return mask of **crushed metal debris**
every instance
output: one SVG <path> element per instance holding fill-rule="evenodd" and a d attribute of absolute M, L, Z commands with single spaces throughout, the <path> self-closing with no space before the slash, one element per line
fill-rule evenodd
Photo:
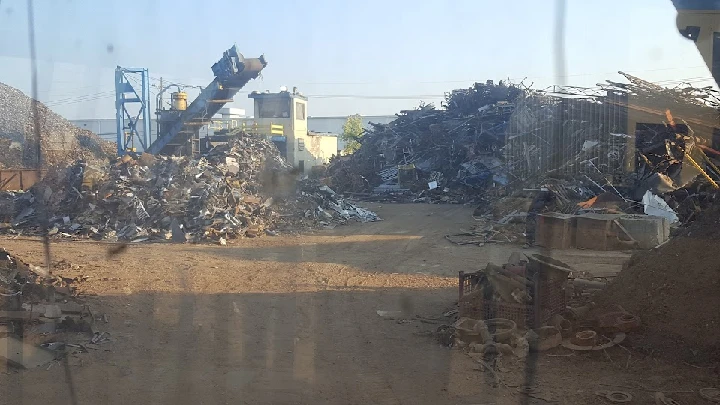
<path fill-rule="evenodd" d="M 86 276 L 79 275 L 72 278 L 55 275 L 44 268 L 26 263 L 0 248 L 0 325 L 3 336 L 0 342 L 0 365 L 26 369 L 38 367 L 60 358 L 87 352 L 86 345 L 112 341 L 111 336 L 107 331 L 100 332 L 97 327 L 103 315 L 93 314 L 90 308 L 76 292 L 76 286 L 86 280 Z M 59 262 L 52 266 L 56 269 L 75 269 L 71 263 Z"/>
<path fill-rule="evenodd" d="M 495 223 L 492 229 L 478 230 L 483 236 L 470 231 L 470 241 L 460 242 L 477 244 L 519 241 L 525 232 L 512 224 L 525 221 L 522 215 L 527 209 L 507 208 L 509 200 L 526 199 L 530 201 L 542 186 L 551 186 L 556 198 L 554 211 L 570 214 L 586 212 L 659 215 L 680 226 L 690 224 L 701 210 L 716 201 L 720 176 L 720 151 L 713 149 L 712 143 L 720 97 L 713 88 L 695 88 L 687 84 L 667 89 L 619 71 L 628 82 L 606 81 L 597 88 L 555 87 L 549 91 L 534 90 L 520 84 L 490 81 L 448 93 L 441 109 L 429 104 L 399 114 L 390 124 L 375 124 L 363 134 L 359 150 L 351 155 L 334 158 L 329 167 L 330 186 L 359 200 L 385 202 L 470 203 L 478 205 L 478 215 Z M 592 200 L 604 194 L 614 196 L 615 204 Z M 518 220 L 504 222 L 513 211 Z M 515 228 L 508 232 L 494 232 L 499 228 Z"/>
<path fill-rule="evenodd" d="M 577 271 L 561 261 L 539 254 L 526 255 L 516 252 L 511 255 L 506 263 L 501 266 L 490 263 L 485 268 L 473 273 L 460 272 L 458 309 L 444 312 L 444 316 L 456 320 L 450 325 L 440 325 L 432 335 L 443 345 L 457 348 L 466 352 L 474 359 L 486 362 L 491 372 L 496 369 L 492 366 L 500 358 L 525 358 L 530 351 L 539 352 L 556 349 L 576 352 L 604 350 L 623 342 L 628 333 L 635 333 L 640 330 L 640 318 L 617 305 L 602 307 L 596 305 L 592 299 L 608 285 L 588 275 Z"/>
<path fill-rule="evenodd" d="M 38 234 L 42 198 L 49 212 L 49 234 L 58 237 L 84 237 L 103 240 L 140 242 L 150 240 L 167 240 L 175 242 L 225 241 L 236 238 L 296 232 L 318 227 L 332 227 L 352 221 L 366 222 L 380 220 L 376 214 L 351 203 L 327 186 L 315 180 L 307 179 L 297 181 L 298 176 L 290 165 L 286 163 L 273 143 L 265 138 L 240 133 L 228 143 L 217 146 L 199 158 L 140 155 L 136 160 L 127 155 L 107 168 L 96 168 L 81 161 L 65 170 L 51 173 L 29 192 L 0 192 L 0 220 L 5 219 L 0 231 L 11 234 Z"/>

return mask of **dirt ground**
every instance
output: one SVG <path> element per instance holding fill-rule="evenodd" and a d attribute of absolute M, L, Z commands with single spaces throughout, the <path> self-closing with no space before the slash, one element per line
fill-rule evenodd
<path fill-rule="evenodd" d="M 67 271 L 92 277 L 79 287 L 95 313 L 107 313 L 113 341 L 87 354 L 79 354 L 49 368 L 0 374 L 0 403 L 39 404 L 271 404 L 602 404 L 608 402 L 594 394 L 601 390 L 624 390 L 634 395 L 633 404 L 654 404 L 653 391 L 660 388 L 682 404 L 703 404 L 703 400 L 691 391 L 717 385 L 717 377 L 708 370 L 661 360 L 621 346 L 589 354 L 575 354 L 561 348 L 522 361 L 510 358 L 502 360 L 499 375 L 503 383 L 493 388 L 491 375 L 458 350 L 445 349 L 426 335 L 446 319 L 441 316 L 457 300 L 457 271 L 474 271 L 490 261 L 502 264 L 517 245 L 456 246 L 444 240 L 444 235 L 467 227 L 473 208 L 448 205 L 368 205 L 386 219 L 379 223 L 349 225 L 311 235 L 246 239 L 227 246 L 144 244 L 130 246 L 123 254 L 107 258 L 108 244 L 81 242 L 52 243 L 53 260 L 63 259 L 77 266 Z M 628 254 L 613 252 L 566 251 L 552 254 L 582 270 L 608 275 L 617 272 Z M 0 240 L 0 245 L 28 262 L 42 264 L 42 245 L 32 240 Z M 376 310 L 402 310 L 408 315 L 403 322 L 378 317 Z M 532 397 L 517 392 L 520 385 L 535 385 Z"/>

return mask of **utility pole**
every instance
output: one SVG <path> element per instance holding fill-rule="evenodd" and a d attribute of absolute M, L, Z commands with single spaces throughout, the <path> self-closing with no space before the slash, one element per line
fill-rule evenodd
<path fill-rule="evenodd" d="M 160 110 L 162 110 L 163 98 L 163 79 L 161 75 L 159 83 L 159 98 L 156 115 L 156 139 L 160 137 L 160 130 L 161 126 L 160 119 Z"/>

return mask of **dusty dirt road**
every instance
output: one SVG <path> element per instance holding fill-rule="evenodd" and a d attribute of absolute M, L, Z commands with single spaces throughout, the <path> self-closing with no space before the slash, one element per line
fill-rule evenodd
<path fill-rule="evenodd" d="M 704 370 L 669 363 L 617 347 L 601 353 L 578 355 L 561 350 L 526 361 L 506 359 L 500 369 L 501 385 L 493 388 L 492 377 L 462 352 L 442 347 L 426 335 L 445 320 L 441 315 L 457 298 L 456 275 L 459 270 L 473 271 L 491 261 L 502 264 L 516 246 L 454 246 L 442 237 L 468 225 L 471 207 L 424 205 L 371 205 L 386 221 L 341 227 L 312 235 L 272 237 L 240 241 L 228 247 L 154 244 L 134 245 L 121 255 L 107 258 L 107 244 L 76 242 L 53 243 L 52 257 L 75 265 L 66 275 L 84 274 L 93 277 L 79 287 L 94 311 L 107 314 L 113 341 L 90 353 L 77 355 L 50 368 L 0 374 L 0 404 L 257 404 L 492 404 L 545 403 L 578 404 L 606 403 L 594 392 L 611 389 L 632 392 L 636 404 L 653 404 L 653 387 L 669 390 L 691 390 L 714 385 L 715 379 Z M 560 258 L 586 271 L 618 271 L 625 255 L 573 251 L 556 253 Z M 42 246 L 35 241 L 1 240 L 0 245 L 31 263 L 42 263 Z M 386 320 L 377 315 L 376 310 L 405 310 L 407 321 Z M 536 387 L 531 397 L 516 392 L 530 374 Z M 683 403 L 700 403 L 696 393 L 677 393 L 672 396 Z M 418 320 L 415 315 L 439 320 Z"/>

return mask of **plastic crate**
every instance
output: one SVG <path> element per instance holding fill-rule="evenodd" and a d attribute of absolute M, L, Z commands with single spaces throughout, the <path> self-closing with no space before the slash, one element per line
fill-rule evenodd
<path fill-rule="evenodd" d="M 567 293 L 566 289 L 567 283 L 567 279 L 562 280 L 540 281 L 539 284 L 537 301 L 539 301 L 538 318 L 541 323 L 538 327 L 548 322 L 554 315 L 561 314 L 566 310 L 567 304 Z"/>
<path fill-rule="evenodd" d="M 481 274 L 459 272 L 459 316 L 475 319 L 485 319 L 500 318 L 509 319 L 517 323 L 519 327 L 535 328 L 543 325 L 549 321 L 554 315 L 564 313 L 566 306 L 566 288 L 567 280 L 535 280 L 529 291 L 533 297 L 533 302 L 529 304 L 510 303 L 487 299 L 480 294 L 471 294 L 483 287 L 483 278 Z"/>
<path fill-rule="evenodd" d="M 479 298 L 477 299 L 470 299 L 460 300 L 459 307 L 459 316 L 483 320 L 498 318 L 508 319 L 513 321 L 521 328 L 533 325 L 534 311 L 534 306 L 522 304 L 506 303 Z"/>

